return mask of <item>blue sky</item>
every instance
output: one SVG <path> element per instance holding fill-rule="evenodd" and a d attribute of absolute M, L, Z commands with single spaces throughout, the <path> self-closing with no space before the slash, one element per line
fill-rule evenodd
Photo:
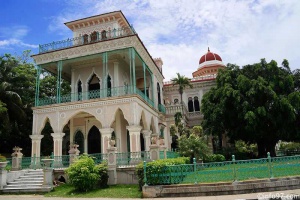
<path fill-rule="evenodd" d="M 90 16 L 118 10 L 122 10 L 125 16 L 134 27 L 150 53 L 154 57 L 161 57 L 164 63 L 163 70 L 166 80 L 175 77 L 176 71 L 189 77 L 197 69 L 200 57 L 207 52 L 208 45 L 212 52 L 218 53 L 222 58 L 224 63 L 234 63 L 241 66 L 258 62 L 262 58 L 266 58 L 269 62 L 272 58 L 280 64 L 284 58 L 289 59 L 291 69 L 300 68 L 298 59 L 300 54 L 300 0 L 294 0 L 203 0 L 199 1 L 191 0 L 58 0 L 12 0 L 1 2 L 0 25 L 0 55 L 5 53 L 20 54 L 24 50 L 30 49 L 34 53 L 38 53 L 38 44 L 43 44 L 65 39 L 72 37 L 72 33 L 64 24 L 65 22 Z"/>

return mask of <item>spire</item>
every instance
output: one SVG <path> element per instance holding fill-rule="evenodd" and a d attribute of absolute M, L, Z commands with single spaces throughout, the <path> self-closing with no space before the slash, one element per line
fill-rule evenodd
<path fill-rule="evenodd" d="M 209 46 L 208 48 L 208 52 L 210 52 Z"/>

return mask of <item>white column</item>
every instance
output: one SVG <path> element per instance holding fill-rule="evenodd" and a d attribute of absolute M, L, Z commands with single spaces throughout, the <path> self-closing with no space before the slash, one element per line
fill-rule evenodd
<path fill-rule="evenodd" d="M 101 134 L 101 139 L 102 145 L 101 143 L 102 149 L 102 153 L 107 153 L 107 149 L 111 146 L 109 144 L 109 140 L 111 136 L 111 135 L 114 130 L 113 128 L 101 128 L 103 129 L 99 129 L 99 130 Z"/>
<path fill-rule="evenodd" d="M 75 84 L 76 86 L 75 77 L 75 69 L 71 69 L 71 101 L 75 101 L 76 97 L 76 96 L 75 87 L 76 89 Z"/>
<path fill-rule="evenodd" d="M 142 133 L 144 138 L 145 144 L 144 143 L 145 147 L 145 151 L 149 151 L 150 149 L 151 141 L 150 140 L 150 136 L 152 132 L 151 130 L 142 130 Z"/>
<path fill-rule="evenodd" d="M 127 126 L 126 128 L 128 129 L 130 138 L 130 152 L 139 152 L 141 151 L 140 138 L 140 132 L 142 128 L 141 126 L 137 125 L 133 125 L 131 126 Z"/>
<path fill-rule="evenodd" d="M 32 140 L 32 146 L 31 157 L 40 157 L 41 140 L 41 139 L 45 136 L 41 135 L 30 135 L 30 137 Z"/>
<path fill-rule="evenodd" d="M 53 150 L 54 156 L 62 156 L 62 145 L 63 135 L 64 137 L 65 133 L 52 133 L 51 135 L 53 138 L 54 146 L 53 144 L 54 148 Z"/>
<path fill-rule="evenodd" d="M 54 159 L 53 166 L 56 167 L 62 167 L 62 144 L 63 136 L 66 134 L 64 133 L 52 133 L 51 135 L 53 138 L 54 145 L 53 146 Z"/>

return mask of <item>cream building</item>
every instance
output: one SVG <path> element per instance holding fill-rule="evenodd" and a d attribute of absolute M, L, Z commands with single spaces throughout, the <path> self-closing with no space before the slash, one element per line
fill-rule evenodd
<path fill-rule="evenodd" d="M 54 156 L 61 156 L 66 148 L 73 143 L 79 144 L 82 153 L 106 153 L 110 146 L 109 141 L 112 136 L 116 137 L 117 152 L 134 152 L 149 151 L 151 138 L 163 134 L 165 139 L 165 146 L 170 150 L 172 141 L 169 132 L 169 127 L 174 121 L 174 114 L 182 107 L 178 104 L 179 96 L 177 86 L 173 86 L 170 82 L 163 82 L 162 66 L 163 62 L 161 58 L 153 59 L 132 26 L 128 22 L 121 11 L 112 12 L 64 23 L 73 33 L 73 38 L 62 41 L 40 45 L 38 54 L 32 56 L 38 68 L 36 91 L 36 101 L 33 110 L 32 148 L 32 156 L 40 157 L 41 140 L 43 139 L 42 131 L 46 122 L 49 122 L 53 130 L 52 134 L 54 146 Z M 187 125 L 191 126 L 199 124 L 201 120 L 200 103 L 204 93 L 214 85 L 217 69 L 224 66 L 219 55 L 209 52 L 200 59 L 198 70 L 193 73 L 194 77 L 191 81 L 194 88 L 184 90 L 184 114 Z M 42 69 L 55 74 L 57 78 L 57 85 L 53 86 L 56 91 L 56 96 L 41 98 L 39 92 L 39 83 Z M 61 95 L 61 85 L 62 79 L 67 80 L 71 83 L 71 94 Z M 63 129 L 69 126 L 70 134 L 66 135 Z"/>

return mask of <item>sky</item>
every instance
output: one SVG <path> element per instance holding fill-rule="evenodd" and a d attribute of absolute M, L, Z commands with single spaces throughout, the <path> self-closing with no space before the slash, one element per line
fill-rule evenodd
<path fill-rule="evenodd" d="M 133 26 L 153 58 L 160 57 L 163 61 L 163 73 L 166 81 L 176 76 L 176 72 L 191 78 L 193 72 L 197 70 L 200 57 L 206 53 L 208 46 L 211 51 L 220 55 L 224 64 L 231 63 L 242 66 L 259 62 L 261 58 L 265 58 L 268 62 L 273 59 L 280 65 L 285 58 L 289 61 L 291 69 L 296 69 L 300 68 L 298 60 L 300 53 L 300 0 L 295 0 L 55 0 L 0 0 L 1 4 L 0 21 L 0 55 L 7 53 L 14 55 L 21 55 L 24 50 L 31 50 L 33 54 L 38 53 L 38 45 L 66 39 L 72 37 L 72 32 L 63 23 L 82 18 L 114 11 L 121 10 L 129 22 Z"/>

